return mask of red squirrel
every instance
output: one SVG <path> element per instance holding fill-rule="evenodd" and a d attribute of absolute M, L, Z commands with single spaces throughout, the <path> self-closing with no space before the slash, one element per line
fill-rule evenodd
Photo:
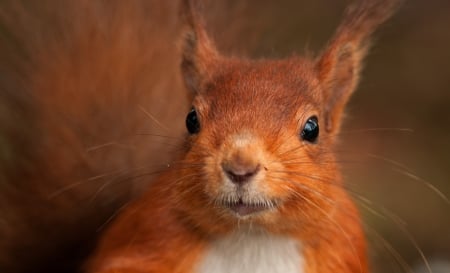
<path fill-rule="evenodd" d="M 196 94 L 186 118 L 187 133 L 184 149 L 174 163 L 162 174 L 152 182 L 140 198 L 122 210 L 103 235 L 94 253 L 85 267 L 85 273 L 136 273 L 140 272 L 219 273 L 255 272 L 314 273 L 369 273 L 365 240 L 358 211 L 344 188 L 334 150 L 345 105 L 357 85 L 362 61 L 368 49 L 370 37 L 374 30 L 392 14 L 399 1 L 358 1 L 348 8 L 342 22 L 328 45 L 318 57 L 294 57 L 278 60 L 253 60 L 223 56 L 216 50 L 189 1 L 183 1 L 183 15 L 187 24 L 181 67 L 187 89 Z"/>

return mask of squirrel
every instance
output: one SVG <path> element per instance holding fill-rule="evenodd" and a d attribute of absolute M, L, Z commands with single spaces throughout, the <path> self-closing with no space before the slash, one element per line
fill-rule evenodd
<path fill-rule="evenodd" d="M 253 60 L 222 56 L 208 37 L 200 17 L 188 0 L 181 0 L 181 22 L 177 18 L 178 1 L 117 1 L 103 2 L 43 0 L 38 3 L 7 0 L 0 3 L 0 53 L 2 57 L 0 84 L 3 90 L 0 95 L 0 216 L 0 271 L 9 273 L 32 272 L 74 272 L 81 262 L 85 272 L 209 272 L 213 273 L 228 272 L 368 272 L 365 240 L 358 211 L 345 190 L 333 149 L 336 142 L 345 105 L 357 85 L 363 59 L 367 52 L 371 35 L 377 27 L 391 16 L 401 0 L 359 1 L 349 7 L 334 37 L 318 57 L 294 57 L 278 60 Z M 173 140 L 182 144 L 182 151 L 171 151 L 164 143 L 165 136 L 145 133 L 156 128 L 168 135 L 182 136 L 182 130 L 187 130 L 186 138 Z M 181 23 L 185 28 L 181 59 L 176 53 Z M 187 109 L 187 117 L 179 116 L 180 109 Z"/>
<path fill-rule="evenodd" d="M 350 6 L 334 36 L 321 54 L 316 58 L 297 56 L 279 60 L 255 60 L 223 56 L 208 37 L 202 22 L 189 1 L 183 1 L 183 14 L 187 27 L 182 55 L 181 68 L 186 88 L 195 94 L 185 122 L 187 131 L 184 148 L 174 163 L 152 183 L 141 197 L 124 209 L 102 236 L 98 246 L 84 268 L 88 273 L 189 272 L 203 273 L 272 272 L 294 273 L 369 272 L 366 254 L 366 244 L 358 211 L 345 189 L 333 149 L 339 130 L 345 105 L 357 85 L 362 61 L 368 50 L 370 37 L 374 30 L 392 14 L 399 1 L 360 1 Z"/>

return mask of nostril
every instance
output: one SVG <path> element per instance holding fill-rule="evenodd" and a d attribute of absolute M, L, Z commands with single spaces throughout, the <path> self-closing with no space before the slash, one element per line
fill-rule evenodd
<path fill-rule="evenodd" d="M 231 181 L 232 182 L 236 184 L 244 184 L 250 181 L 250 179 L 258 173 L 260 168 L 260 165 L 248 167 L 242 166 L 232 166 L 223 164 L 222 166 L 223 170 L 227 176 Z"/>

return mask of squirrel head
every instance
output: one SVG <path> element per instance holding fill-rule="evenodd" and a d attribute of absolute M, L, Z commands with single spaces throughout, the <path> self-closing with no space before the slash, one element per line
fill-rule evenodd
<path fill-rule="evenodd" d="M 292 57 L 284 60 L 249 60 L 222 56 L 208 37 L 199 18 L 194 14 L 189 1 L 184 1 L 185 16 L 188 28 L 185 41 L 181 68 L 187 88 L 195 94 L 192 110 L 188 114 L 186 122 L 189 133 L 189 148 L 184 160 L 189 167 L 185 171 L 186 180 L 183 184 L 181 194 L 188 196 L 190 206 L 198 206 L 208 214 L 200 216 L 201 212 L 192 213 L 201 218 L 206 218 L 217 224 L 219 220 L 224 222 L 221 226 L 233 225 L 236 221 L 257 223 L 270 228 L 290 225 L 288 219 L 298 218 L 298 212 L 306 214 L 302 219 L 319 219 L 334 206 L 329 201 L 337 188 L 341 188 L 340 176 L 333 151 L 333 146 L 340 127 L 344 107 L 357 85 L 363 59 L 368 49 L 370 36 L 379 24 L 388 18 L 399 1 L 380 0 L 376 1 L 360 1 L 348 9 L 340 26 L 324 51 L 315 58 Z"/>

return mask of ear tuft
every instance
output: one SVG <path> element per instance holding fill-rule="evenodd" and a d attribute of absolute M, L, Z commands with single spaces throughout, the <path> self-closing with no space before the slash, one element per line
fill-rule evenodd
<path fill-rule="evenodd" d="M 370 37 L 377 27 L 389 18 L 403 1 L 399 0 L 361 0 L 356 3 L 347 9 L 343 20 L 334 37 L 325 50 L 316 62 L 316 69 L 318 78 L 322 86 L 324 91 L 326 118 L 326 130 L 330 132 L 335 133 L 339 130 L 343 109 L 349 98 L 357 86 L 362 63 L 370 45 Z"/>
<path fill-rule="evenodd" d="M 199 92 L 207 77 L 211 67 L 218 59 L 219 55 L 213 44 L 208 37 L 202 23 L 201 17 L 195 12 L 192 1 L 188 0 L 182 0 L 181 17 L 183 20 L 186 28 L 184 37 L 184 41 L 182 51 L 182 57 L 181 68 L 185 83 L 188 89 L 194 92 Z"/>

